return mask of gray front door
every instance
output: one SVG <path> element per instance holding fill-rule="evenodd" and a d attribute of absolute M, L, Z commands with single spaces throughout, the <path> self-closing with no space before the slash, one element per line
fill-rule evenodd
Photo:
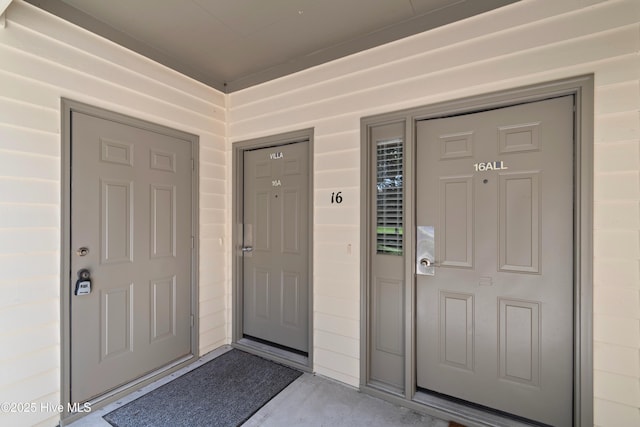
<path fill-rule="evenodd" d="M 416 222 L 425 240 L 417 240 L 416 279 L 417 315 L 416 341 L 417 385 L 420 389 L 445 395 L 554 426 L 572 425 L 573 391 L 573 234 L 573 146 L 574 128 L 572 95 L 559 98 L 452 117 L 421 121 L 417 123 Z"/>
<path fill-rule="evenodd" d="M 256 338 L 303 352 L 308 352 L 308 305 L 309 295 L 308 266 L 309 223 L 308 164 L 309 142 L 300 142 L 281 146 L 244 151 L 243 228 L 243 336 L 251 338 Z"/>
<path fill-rule="evenodd" d="M 92 399 L 166 365 L 191 353 L 192 235 L 192 145 L 189 141 L 90 115 L 73 111 L 71 117 L 71 275 L 71 402 L 82 402 Z M 73 295 L 76 273 L 82 269 L 88 269 L 91 275 L 91 293 L 84 295 Z"/>

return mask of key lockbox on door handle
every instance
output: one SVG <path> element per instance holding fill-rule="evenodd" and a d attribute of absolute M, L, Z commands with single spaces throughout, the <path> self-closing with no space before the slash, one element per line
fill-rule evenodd
<path fill-rule="evenodd" d="M 78 296 L 83 295 L 87 295 L 91 293 L 91 284 L 90 271 L 87 269 L 82 269 L 78 271 L 78 278 L 76 282 L 74 294 Z"/>
<path fill-rule="evenodd" d="M 416 274 L 421 275 L 428 275 L 432 276 L 435 275 L 435 267 L 437 267 L 437 263 L 435 261 L 435 232 L 433 226 L 418 226 L 416 236 Z"/>

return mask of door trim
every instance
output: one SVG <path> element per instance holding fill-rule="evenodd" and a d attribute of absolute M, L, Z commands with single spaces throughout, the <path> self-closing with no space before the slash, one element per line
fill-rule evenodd
<path fill-rule="evenodd" d="M 404 224 L 406 230 L 415 230 L 415 185 L 416 121 L 439 118 L 532 102 L 571 94 L 575 100 L 574 123 L 574 363 L 574 425 L 593 425 L 593 224 L 594 78 L 592 74 L 455 100 L 363 118 L 361 122 L 361 351 L 360 387 L 362 391 L 444 419 L 451 419 L 467 425 L 502 425 L 508 422 L 513 425 L 513 420 L 482 411 L 441 398 L 417 392 L 416 377 L 415 333 L 416 329 L 415 312 L 415 240 L 412 232 L 405 234 L 405 389 L 402 395 L 392 393 L 369 383 L 370 309 L 369 283 L 371 275 L 370 245 L 373 244 L 369 235 L 371 216 L 368 208 L 371 197 L 367 189 L 374 185 L 372 178 L 370 128 L 392 122 L 404 122 L 406 127 L 404 168 L 405 186 Z"/>
<path fill-rule="evenodd" d="M 313 175 L 313 144 L 314 128 L 309 128 L 301 130 L 236 142 L 232 144 L 232 248 L 232 346 L 275 361 L 292 366 L 307 372 L 311 372 L 313 367 L 313 231 L 314 227 L 313 216 Z M 301 142 L 309 143 L 308 158 L 308 195 L 308 213 L 309 217 L 308 228 L 308 280 L 309 286 L 308 299 L 308 353 L 307 357 L 261 343 L 253 342 L 243 338 L 243 275 L 241 246 L 243 242 L 242 227 L 244 176 L 244 151 L 263 148 L 274 147 Z"/>
<path fill-rule="evenodd" d="M 66 425 L 87 414 L 69 412 L 68 408 L 71 401 L 71 339 L 70 298 L 72 291 L 71 253 L 71 169 L 72 165 L 71 152 L 71 117 L 73 112 L 77 112 L 177 138 L 190 142 L 193 167 L 191 184 L 192 202 L 192 234 L 194 242 L 199 241 L 199 136 L 189 133 L 69 99 L 61 98 L 61 230 L 60 278 L 61 372 L 61 402 L 63 409 L 61 416 L 61 425 Z M 191 338 L 191 353 L 180 359 L 103 395 L 91 402 L 92 410 L 114 401 L 142 386 L 146 385 L 190 364 L 198 357 L 199 342 L 198 285 L 199 246 L 194 243 L 191 253 L 191 313 L 192 317 Z"/>

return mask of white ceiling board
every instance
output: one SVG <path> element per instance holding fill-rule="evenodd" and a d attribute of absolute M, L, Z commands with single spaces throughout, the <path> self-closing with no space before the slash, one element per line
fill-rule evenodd
<path fill-rule="evenodd" d="M 201 40 L 207 40 L 196 37 L 210 36 L 216 39 L 237 38 L 238 33 L 201 7 L 198 3 L 190 0 L 175 1 L 137 0 L 133 1 L 129 0 L 62 0 L 63 2 L 80 10 L 120 31 L 148 44 L 165 45 L 167 40 L 172 39 L 184 46 L 186 41 Z"/>
<path fill-rule="evenodd" d="M 298 4 L 303 2 L 299 0 L 213 0 L 192 0 L 209 13 L 227 26 L 240 34 L 247 35 L 260 30 L 277 22 L 288 19 L 295 16 L 300 8 Z"/>
<path fill-rule="evenodd" d="M 303 13 L 300 17 L 310 35 L 307 42 L 312 45 L 323 44 L 327 48 L 329 43 L 335 43 L 344 42 L 406 20 L 413 16 L 413 10 L 408 0 L 352 0 L 348 1 L 340 0 L 327 0 L 320 2 L 313 0 L 305 0 L 306 6 Z"/>
<path fill-rule="evenodd" d="M 413 34 L 442 26 L 519 0 L 25 0 L 33 4 L 200 81 L 226 92 L 237 90 L 310 67 Z"/>

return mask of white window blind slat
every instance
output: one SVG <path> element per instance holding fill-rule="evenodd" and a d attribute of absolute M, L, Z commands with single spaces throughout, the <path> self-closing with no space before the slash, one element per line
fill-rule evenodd
<path fill-rule="evenodd" d="M 377 184 L 376 234 L 377 248 L 377 254 L 403 255 L 403 177 L 402 173 L 403 153 L 403 142 L 400 138 L 378 142 L 376 148 Z"/>

